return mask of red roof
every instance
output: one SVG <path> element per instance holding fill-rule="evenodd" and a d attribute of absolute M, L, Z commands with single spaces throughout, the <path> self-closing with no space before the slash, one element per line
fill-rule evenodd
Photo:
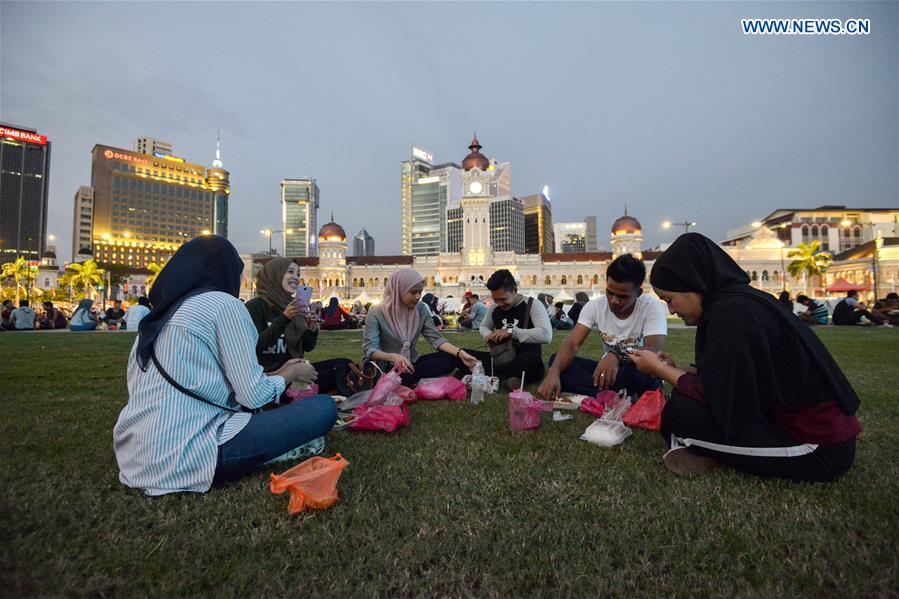
<path fill-rule="evenodd" d="M 374 265 L 412 265 L 414 260 L 414 256 L 400 255 L 392 256 L 354 256 L 345 258 L 347 263 L 359 266 Z"/>
<path fill-rule="evenodd" d="M 845 292 L 853 290 L 860 291 L 869 289 L 869 286 L 852 284 L 843 278 L 837 278 L 826 290 L 830 292 Z"/>

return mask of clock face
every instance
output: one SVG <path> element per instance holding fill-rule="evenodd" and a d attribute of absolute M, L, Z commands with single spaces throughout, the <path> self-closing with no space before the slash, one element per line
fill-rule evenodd
<path fill-rule="evenodd" d="M 481 193 L 482 189 L 482 184 L 478 181 L 474 181 L 470 183 L 469 188 L 469 192 L 473 194 L 477 194 Z"/>

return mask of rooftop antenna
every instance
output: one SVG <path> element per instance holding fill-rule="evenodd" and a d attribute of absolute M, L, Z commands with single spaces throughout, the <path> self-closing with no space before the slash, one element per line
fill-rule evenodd
<path fill-rule="evenodd" d="M 217 129 L 216 155 L 214 162 L 213 163 L 213 168 L 222 168 L 223 166 L 221 155 L 221 146 L 220 129 Z"/>

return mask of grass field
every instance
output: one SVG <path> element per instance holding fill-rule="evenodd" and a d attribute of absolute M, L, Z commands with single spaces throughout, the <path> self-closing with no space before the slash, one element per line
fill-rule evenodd
<path fill-rule="evenodd" d="M 3 540 L 0 582 L 2 596 L 43 595 L 321 595 L 582 596 L 611 595 L 895 596 L 899 587 L 898 439 L 899 435 L 899 335 L 894 330 L 818 329 L 862 399 L 859 417 L 864 425 L 853 470 L 833 485 L 815 485 L 763 480 L 725 470 L 689 480 L 668 474 L 659 459 L 665 448 L 657 434 L 639 430 L 620 447 L 605 450 L 577 439 L 591 421 L 585 414 L 558 424 L 546 419 L 536 432 L 509 433 L 505 393 L 492 396 L 483 404 L 420 401 L 412 406 L 412 426 L 395 434 L 342 432 L 329 435 L 326 456 L 338 451 L 351 461 L 339 484 L 342 501 L 330 510 L 287 516 L 287 497 L 269 493 L 267 470 L 205 494 L 182 494 L 150 499 L 119 484 L 111 437 L 112 426 L 127 397 L 124 372 L 133 334 L 0 334 L 0 376 L 4 414 L 0 424 L 0 534 Z M 324 333 L 311 359 L 359 355 L 360 333 Z M 692 358 L 693 330 L 672 329 L 667 346 L 678 361 Z M 459 346 L 477 344 L 476 334 L 451 336 Z M 593 335 L 586 349 L 595 355 L 598 343 Z"/>

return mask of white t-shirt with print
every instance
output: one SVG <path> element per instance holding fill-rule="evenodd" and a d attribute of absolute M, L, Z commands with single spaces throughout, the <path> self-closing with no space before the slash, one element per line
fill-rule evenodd
<path fill-rule="evenodd" d="M 628 318 L 620 319 L 611 312 L 606 296 L 602 296 L 590 301 L 583 307 L 577 323 L 599 332 L 602 338 L 605 354 L 618 348 L 619 352 L 629 347 L 642 347 L 644 336 L 667 335 L 667 308 L 662 301 L 646 295 L 642 295 L 637 298 L 634 310 Z"/>

